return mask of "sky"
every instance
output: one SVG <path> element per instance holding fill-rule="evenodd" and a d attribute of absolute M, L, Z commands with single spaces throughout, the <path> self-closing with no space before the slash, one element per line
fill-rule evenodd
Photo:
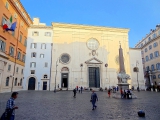
<path fill-rule="evenodd" d="M 76 24 L 92 25 L 97 26 L 116 27 L 119 28 L 128 28 L 130 29 L 129 34 L 129 45 L 130 47 L 134 47 L 136 43 L 144 37 L 150 32 L 150 29 L 155 29 L 156 25 L 160 23 L 160 0 L 21 0 L 22 3 L 24 7 L 32 19 L 36 17 L 40 18 L 40 22 L 46 23 L 46 24 L 50 26 L 52 21 L 53 22 L 67 23 Z"/>

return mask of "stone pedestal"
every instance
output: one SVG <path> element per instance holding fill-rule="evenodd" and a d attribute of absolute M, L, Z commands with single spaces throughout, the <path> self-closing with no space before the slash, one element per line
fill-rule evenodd
<path fill-rule="evenodd" d="M 122 87 L 122 90 L 126 90 L 129 89 L 129 84 L 127 83 L 121 83 L 117 84 L 119 88 L 120 91 L 121 89 Z"/>

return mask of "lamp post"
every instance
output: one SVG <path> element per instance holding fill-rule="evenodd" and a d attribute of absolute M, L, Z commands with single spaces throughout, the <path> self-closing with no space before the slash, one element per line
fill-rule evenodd
<path fill-rule="evenodd" d="M 56 94 L 56 82 L 57 72 L 58 62 L 60 59 L 61 58 L 57 58 L 56 64 L 56 68 L 55 81 L 55 87 L 54 91 Z"/>
<path fill-rule="evenodd" d="M 138 74 L 139 70 L 137 66 L 138 66 L 139 62 L 137 61 L 136 60 L 136 65 L 137 71 L 136 69 L 137 75 L 137 80 L 138 88 L 137 89 L 139 93 L 139 87 Z"/>
<path fill-rule="evenodd" d="M 81 83 L 82 81 L 82 70 L 83 64 L 82 63 L 80 64 L 81 70 Z M 82 84 L 83 84 L 83 83 L 82 82 Z"/>
<path fill-rule="evenodd" d="M 108 64 L 107 63 L 105 64 L 106 70 L 106 80 L 107 78 L 107 70 Z M 110 79 L 109 81 L 109 87 L 110 85 Z"/>

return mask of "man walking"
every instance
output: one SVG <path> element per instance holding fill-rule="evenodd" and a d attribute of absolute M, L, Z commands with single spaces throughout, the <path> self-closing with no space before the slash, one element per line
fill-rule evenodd
<path fill-rule="evenodd" d="M 17 97 L 18 93 L 19 92 L 13 92 L 10 99 L 7 101 L 6 110 L 2 118 L 0 119 L 4 120 L 2 119 L 7 120 L 5 119 L 10 120 L 14 120 L 15 116 L 15 109 L 19 109 L 17 108 L 19 107 L 15 106 L 15 100 L 18 96 Z"/>
<path fill-rule="evenodd" d="M 81 85 L 81 92 L 82 94 L 83 87 Z"/>
<path fill-rule="evenodd" d="M 92 90 L 91 99 L 92 104 L 93 106 L 92 110 L 96 109 L 97 107 L 95 104 L 97 100 L 98 102 L 98 98 L 97 95 L 94 90 Z"/>
<path fill-rule="evenodd" d="M 74 96 L 72 97 L 76 98 L 76 91 L 77 93 L 76 89 L 77 88 L 73 89 Z"/>

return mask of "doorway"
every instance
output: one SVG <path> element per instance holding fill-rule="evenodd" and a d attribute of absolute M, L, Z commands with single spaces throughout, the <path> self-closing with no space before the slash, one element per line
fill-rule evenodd
<path fill-rule="evenodd" d="M 99 67 L 89 67 L 89 87 L 94 87 L 99 88 L 100 86 L 100 80 Z"/>
<path fill-rule="evenodd" d="M 68 73 L 62 73 L 61 75 L 62 81 L 61 79 L 61 84 L 62 88 L 68 88 Z"/>
<path fill-rule="evenodd" d="M 35 81 L 36 81 L 34 77 L 30 77 L 32 78 L 29 78 L 28 86 L 28 90 L 35 90 Z"/>
<path fill-rule="evenodd" d="M 47 90 L 47 82 L 43 82 L 43 90 Z"/>

